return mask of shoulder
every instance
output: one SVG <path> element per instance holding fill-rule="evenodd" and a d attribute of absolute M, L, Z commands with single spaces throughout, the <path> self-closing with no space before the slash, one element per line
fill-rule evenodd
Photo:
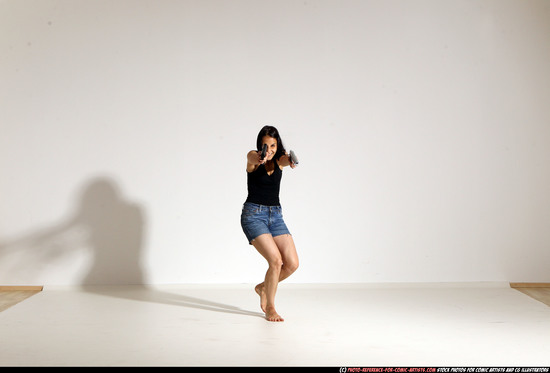
<path fill-rule="evenodd" d="M 248 164 L 246 169 L 247 173 L 252 173 L 256 171 L 259 167 L 259 165 L 254 165 Z"/>

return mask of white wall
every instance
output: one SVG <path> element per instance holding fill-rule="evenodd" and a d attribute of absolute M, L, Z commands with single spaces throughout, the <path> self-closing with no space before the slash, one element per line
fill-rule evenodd
<path fill-rule="evenodd" d="M 550 281 L 550 9 L 549 1 L 446 1 L 288 0 L 104 1 L 5 0 L 0 3 L 0 171 L 0 284 L 161 283 L 258 283 L 266 272 L 265 262 L 246 241 L 239 222 L 241 205 L 246 197 L 245 157 L 263 124 L 277 125 L 288 148 L 296 150 L 302 165 L 284 171 L 281 199 L 302 263 L 292 282 Z"/>

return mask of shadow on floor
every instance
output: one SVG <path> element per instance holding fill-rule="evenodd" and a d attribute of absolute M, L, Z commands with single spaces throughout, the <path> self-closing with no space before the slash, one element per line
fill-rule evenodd
<path fill-rule="evenodd" d="M 116 286 L 112 287 L 104 286 L 80 286 L 84 291 L 95 294 L 105 296 L 136 301 L 147 302 L 177 306 L 197 309 L 209 311 L 250 316 L 265 318 L 263 313 L 244 310 L 237 307 L 226 304 L 211 301 L 181 294 L 163 291 L 143 285 L 136 285 L 134 286 Z"/>

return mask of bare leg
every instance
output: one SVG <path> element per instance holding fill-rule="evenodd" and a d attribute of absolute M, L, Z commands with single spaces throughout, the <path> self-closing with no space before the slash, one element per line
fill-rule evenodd
<path fill-rule="evenodd" d="M 298 258 L 295 246 L 291 235 L 280 235 L 272 238 L 276 245 L 281 257 L 283 263 L 278 278 L 278 282 L 282 281 L 287 278 L 293 273 L 295 272 L 298 267 Z M 265 284 L 265 282 L 256 285 L 255 290 L 260 297 L 261 301 L 261 307 L 264 312 L 266 312 L 267 302 L 267 294 Z"/>
<path fill-rule="evenodd" d="M 265 297 L 265 309 L 263 305 L 263 299 L 261 303 L 262 308 L 266 314 L 266 319 L 270 321 L 285 321 L 282 317 L 278 315 L 275 309 L 275 296 L 279 278 L 281 274 L 282 258 L 278 248 L 273 238 L 270 234 L 263 234 L 256 238 L 252 243 L 258 251 L 267 261 L 269 266 L 265 276 L 264 284 L 262 288 L 257 290 L 261 298 Z"/>
<path fill-rule="evenodd" d="M 256 285 L 255 289 L 256 293 L 260 296 L 260 304 L 261 308 L 264 313 L 266 312 L 267 299 L 264 286 L 264 282 L 261 283 L 257 285 Z"/>
<path fill-rule="evenodd" d="M 266 311 L 265 307 L 267 303 L 267 299 L 264 286 L 265 282 L 263 282 L 257 285 L 256 285 L 255 289 L 256 293 L 260 296 L 261 303 L 260 301 L 261 308 L 265 313 Z M 291 271 L 287 268 L 285 268 L 284 263 L 281 269 L 278 281 L 279 283 L 288 277 L 294 272 L 292 271 Z"/>

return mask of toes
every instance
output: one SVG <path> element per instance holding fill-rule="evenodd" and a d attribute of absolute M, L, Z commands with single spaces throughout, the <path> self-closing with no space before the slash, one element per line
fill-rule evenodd
<path fill-rule="evenodd" d="M 282 322 L 285 320 L 282 317 L 277 314 L 273 315 L 269 315 L 271 316 L 266 315 L 266 319 L 271 322 Z"/>

